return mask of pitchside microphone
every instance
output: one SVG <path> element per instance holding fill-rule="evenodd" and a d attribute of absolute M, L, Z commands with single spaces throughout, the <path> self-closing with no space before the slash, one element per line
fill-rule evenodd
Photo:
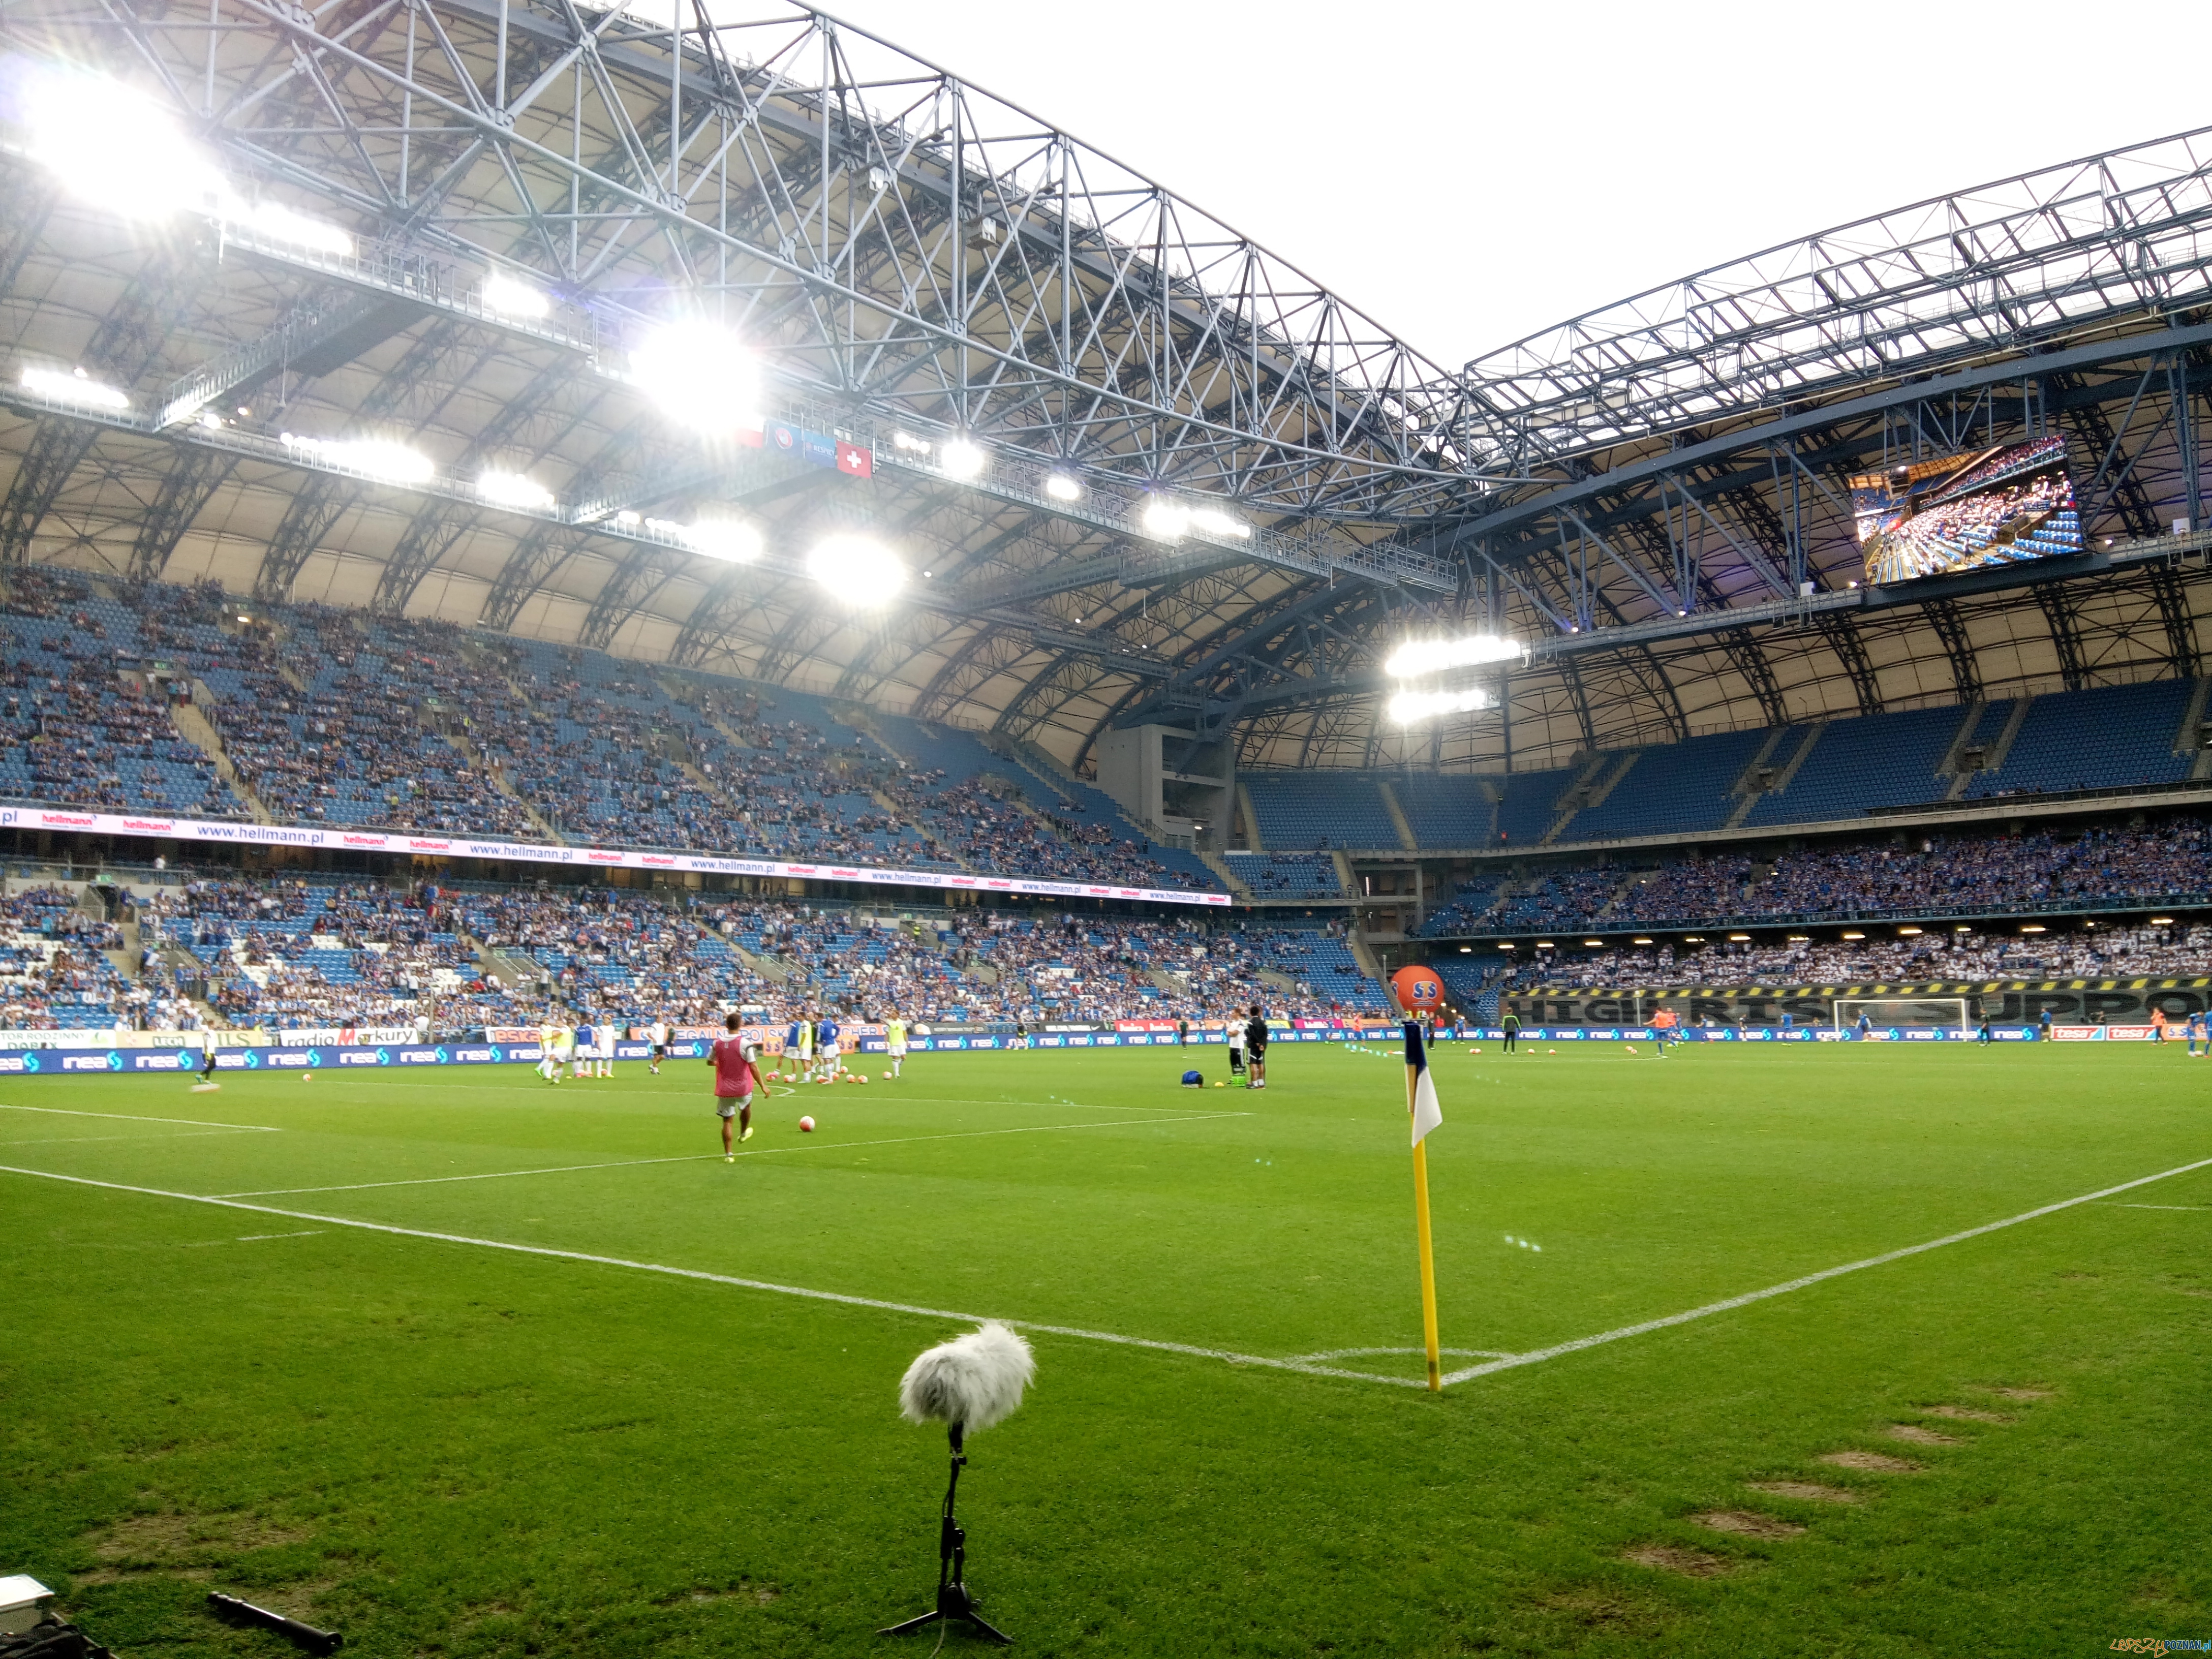
<path fill-rule="evenodd" d="M 984 1620 L 964 1583 L 965 1534 L 954 1517 L 958 1475 L 965 1462 L 963 1435 L 994 1425 L 1017 1409 L 1035 1373 L 1034 1356 L 1025 1340 L 1001 1322 L 986 1322 L 976 1330 L 938 1345 L 920 1355 L 903 1376 L 900 1388 L 901 1414 L 912 1423 L 942 1422 L 947 1425 L 951 1452 L 950 1479 L 941 1512 L 939 1581 L 933 1610 L 881 1631 L 884 1635 L 912 1632 L 935 1623 L 966 1622 L 978 1636 L 1005 1644 L 1012 1639 Z"/>

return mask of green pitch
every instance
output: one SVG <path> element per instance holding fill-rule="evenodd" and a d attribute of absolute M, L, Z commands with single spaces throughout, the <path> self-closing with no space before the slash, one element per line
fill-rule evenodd
<path fill-rule="evenodd" d="M 1431 1166 L 1446 1370 L 1477 1375 L 1424 1392 L 1401 1066 L 1379 1054 L 1281 1046 L 1267 1092 L 1215 1089 L 1220 1051 L 919 1056 L 901 1083 L 811 1089 L 769 1103 L 736 1164 L 725 1164 L 699 1063 L 548 1088 L 522 1066 L 400 1076 L 243 1076 L 200 1095 L 174 1079 L 0 1082 L 0 1222 L 7 1243 L 0 1571 L 32 1571 L 122 1654 L 287 1652 L 199 1611 L 213 1587 L 337 1628 L 365 1656 L 896 1654 L 872 1630 L 925 1607 L 933 1583 L 944 1439 L 896 1419 L 895 1382 L 912 1355 L 976 1314 L 1025 1325 L 1039 1352 L 1038 1385 L 1014 1419 L 975 1440 L 962 1504 L 982 1608 L 1032 1653 L 1992 1656 L 2085 1652 L 2127 1637 L 2212 1638 L 2204 1356 L 2212 1330 L 2212 1064 L 2145 1046 L 1566 1048 L 1516 1057 L 1444 1048 Z M 1840 1268 L 2063 1204 L 2065 1207 L 1838 1274 Z"/>

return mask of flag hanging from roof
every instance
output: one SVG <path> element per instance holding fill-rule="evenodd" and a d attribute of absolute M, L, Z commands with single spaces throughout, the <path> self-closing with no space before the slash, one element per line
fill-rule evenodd
<path fill-rule="evenodd" d="M 1430 1132 L 1439 1126 L 1442 1121 L 1440 1105 L 1427 1060 L 1423 1028 L 1419 1021 L 1407 1019 L 1403 1026 L 1404 1054 L 1409 1070 L 1414 1074 L 1412 1093 L 1412 1143 L 1418 1146 Z"/>

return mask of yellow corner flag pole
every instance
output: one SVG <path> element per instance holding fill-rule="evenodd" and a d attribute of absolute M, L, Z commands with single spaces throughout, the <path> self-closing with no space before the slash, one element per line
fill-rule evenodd
<path fill-rule="evenodd" d="M 1413 1148 L 1419 1254 L 1428 1387 L 1431 1392 L 1441 1392 L 1440 1350 L 1425 1136 L 1413 1141 Z M 1413 1060 L 1419 1040 L 1416 1022 L 1407 1021 L 1407 1094 L 1409 1121 L 1413 1117 L 1419 1068 Z"/>

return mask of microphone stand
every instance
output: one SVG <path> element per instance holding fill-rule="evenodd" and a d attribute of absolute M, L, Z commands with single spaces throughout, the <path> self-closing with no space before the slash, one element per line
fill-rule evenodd
<path fill-rule="evenodd" d="M 965 1533 L 954 1518 L 958 1474 L 967 1461 L 963 1451 L 963 1425 L 957 1422 L 950 1425 L 950 1480 L 941 1513 L 939 1578 L 933 1610 L 879 1631 L 884 1636 L 908 1633 L 940 1621 L 948 1626 L 957 1620 L 968 1623 L 978 1637 L 1005 1645 L 1012 1640 L 982 1619 L 964 1582 Z"/>

